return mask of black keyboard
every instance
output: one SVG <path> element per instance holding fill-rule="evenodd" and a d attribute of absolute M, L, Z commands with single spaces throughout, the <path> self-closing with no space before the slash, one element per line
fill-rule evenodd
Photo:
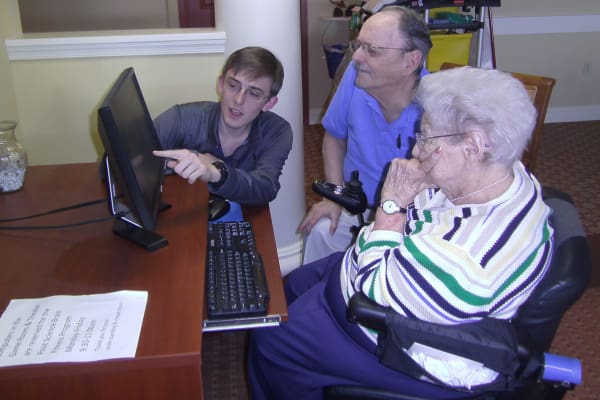
<path fill-rule="evenodd" d="M 269 297 L 264 268 L 261 257 L 256 250 L 254 236 L 251 224 L 247 221 L 230 222 L 208 223 L 206 270 L 206 295 L 208 319 L 242 318 L 266 315 Z"/>

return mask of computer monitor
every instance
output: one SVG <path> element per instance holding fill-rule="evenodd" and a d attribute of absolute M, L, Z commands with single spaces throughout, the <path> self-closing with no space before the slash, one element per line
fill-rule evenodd
<path fill-rule="evenodd" d="M 157 216 L 161 205 L 161 196 L 165 161 L 153 155 L 152 151 L 161 148 L 151 117 L 149 113 L 133 68 L 124 69 L 98 109 L 98 130 L 105 149 L 104 163 L 109 194 L 109 203 L 111 212 L 116 218 L 112 229 L 115 233 L 149 250 L 154 250 L 167 245 L 167 240 L 155 232 Z"/>

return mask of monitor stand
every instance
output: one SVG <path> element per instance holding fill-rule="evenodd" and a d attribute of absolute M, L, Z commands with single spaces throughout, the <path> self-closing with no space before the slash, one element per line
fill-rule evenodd
<path fill-rule="evenodd" d="M 129 208 L 119 201 L 116 191 L 116 186 L 107 155 L 105 153 L 104 158 L 104 164 L 107 180 L 109 208 L 112 215 L 116 217 L 114 221 L 112 230 L 115 234 L 128 240 L 140 246 L 149 251 L 153 251 L 166 246 L 168 244 L 168 240 L 154 231 L 143 229 Z M 159 207 L 159 212 L 171 208 L 170 204 L 165 203 L 161 203 Z"/>
<path fill-rule="evenodd" d="M 166 246 L 168 244 L 168 240 L 155 232 L 143 229 L 126 220 L 117 217 L 114 221 L 112 229 L 114 233 L 150 251 L 153 251 Z"/>

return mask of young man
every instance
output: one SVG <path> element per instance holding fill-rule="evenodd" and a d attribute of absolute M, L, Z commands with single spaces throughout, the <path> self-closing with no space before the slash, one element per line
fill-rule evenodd
<path fill-rule="evenodd" d="M 284 75 L 282 64 L 269 50 L 259 47 L 246 47 L 233 52 L 225 62 L 218 80 L 219 102 L 201 101 L 174 106 L 157 117 L 155 124 L 162 148 L 170 150 L 153 151 L 155 155 L 169 159 L 167 166 L 191 184 L 199 180 L 206 182 L 211 193 L 241 204 L 262 205 L 273 200 L 280 188 L 279 177 L 292 145 L 292 130 L 290 124 L 282 118 L 269 111 L 277 102 Z"/>
<path fill-rule="evenodd" d="M 393 158 L 409 158 L 414 141 L 414 129 L 418 125 L 421 113 L 413 98 L 420 77 L 426 73 L 423 66 L 432 45 L 427 26 L 421 15 L 411 9 L 390 5 L 367 19 L 352 46 L 355 51 L 322 122 L 326 132 L 322 144 L 325 175 L 325 180 L 340 185 L 350 180 L 352 170 L 358 170 L 371 210 L 376 209 L 378 204 L 378 192 L 388 164 Z M 350 227 L 358 224 L 358 219 L 342 211 L 341 207 L 331 201 L 324 199 L 311 208 L 297 229 L 305 234 L 303 263 L 307 264 L 335 252 L 345 250 L 352 241 Z"/>

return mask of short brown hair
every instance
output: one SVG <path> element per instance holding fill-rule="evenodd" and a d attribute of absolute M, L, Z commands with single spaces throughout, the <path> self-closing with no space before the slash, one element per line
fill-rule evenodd
<path fill-rule="evenodd" d="M 232 53 L 227 59 L 223 67 L 221 73 L 223 77 L 230 69 L 235 73 L 243 71 L 249 75 L 251 79 L 255 79 L 263 77 L 268 77 L 272 79 L 271 89 L 269 98 L 277 95 L 282 87 L 284 76 L 284 72 L 282 64 L 272 52 L 262 47 L 251 46 L 239 49 Z"/>

